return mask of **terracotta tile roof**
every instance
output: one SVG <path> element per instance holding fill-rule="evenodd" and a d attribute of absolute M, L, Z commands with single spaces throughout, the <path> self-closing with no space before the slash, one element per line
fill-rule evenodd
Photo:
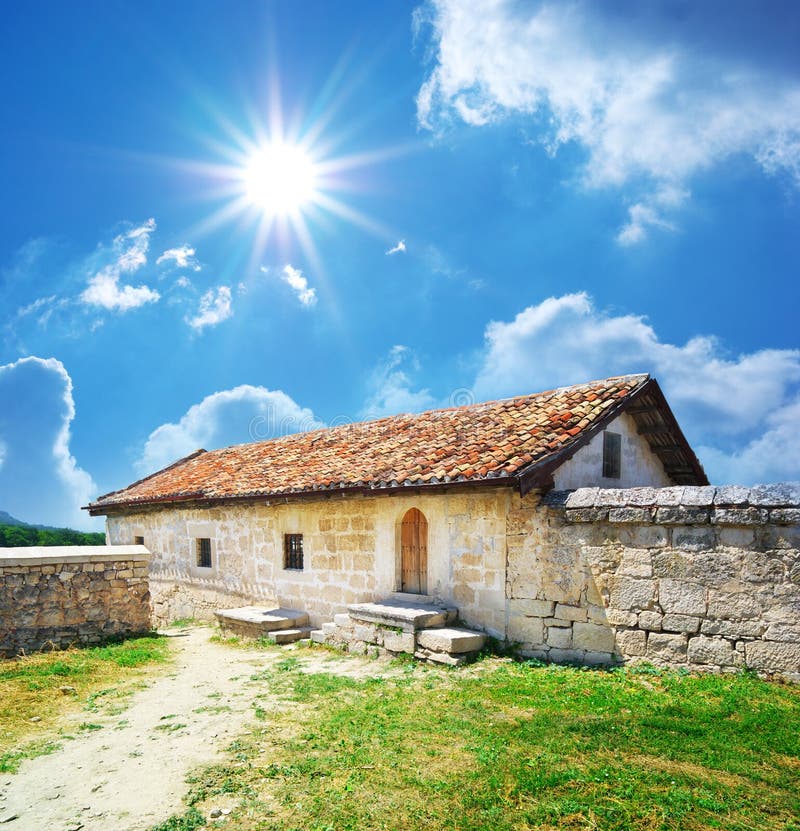
<path fill-rule="evenodd" d="M 195 453 L 122 490 L 106 494 L 87 507 L 94 513 L 102 513 L 109 507 L 186 500 L 215 500 L 359 489 L 369 490 L 491 480 L 518 481 L 521 475 L 557 454 L 576 448 L 650 383 L 647 374 L 618 377 L 526 396 L 410 415 L 400 415 L 373 421 L 289 435 L 272 440 Z"/>

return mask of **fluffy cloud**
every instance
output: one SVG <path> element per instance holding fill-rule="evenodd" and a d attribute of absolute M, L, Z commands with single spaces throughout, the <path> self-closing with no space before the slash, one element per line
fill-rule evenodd
<path fill-rule="evenodd" d="M 427 389 L 413 390 L 412 375 L 420 370 L 417 359 L 408 347 L 401 345 L 394 345 L 385 360 L 381 362 L 373 372 L 370 384 L 371 393 L 362 410 L 361 417 L 370 419 L 407 412 L 418 412 L 435 407 L 437 402 Z"/>
<path fill-rule="evenodd" d="M 117 236 L 112 243 L 112 261 L 101 268 L 89 279 L 87 287 L 79 297 L 82 302 L 90 306 L 98 306 L 107 310 L 124 312 L 152 302 L 158 301 L 160 297 L 159 293 L 145 285 L 135 286 L 120 283 L 122 275 L 134 273 L 147 263 L 150 236 L 157 226 L 152 218 L 143 224 Z"/>
<path fill-rule="evenodd" d="M 735 155 L 746 154 L 767 173 L 785 175 L 800 185 L 800 84 L 796 79 L 765 73 L 744 61 L 652 42 L 643 33 L 606 24 L 596 4 L 576 3 L 530 5 L 501 0 L 489 0 L 479 5 L 450 0 L 433 0 L 417 14 L 418 32 L 429 23 L 436 62 L 416 97 L 419 124 L 439 132 L 457 120 L 476 127 L 519 115 L 552 155 L 563 145 L 572 141 L 587 153 L 583 179 L 589 187 L 633 186 L 641 192 L 618 239 L 628 246 L 645 238 L 649 228 L 673 226 L 664 214 L 682 203 L 692 177 Z"/>
<path fill-rule="evenodd" d="M 286 264 L 280 272 L 280 277 L 294 292 L 302 306 L 309 307 L 315 305 L 317 301 L 316 290 L 309 287 L 307 278 L 303 275 L 302 271 Z M 262 268 L 265 273 L 267 269 Z"/>
<path fill-rule="evenodd" d="M 231 389 L 213 393 L 191 407 L 177 423 L 166 423 L 154 430 L 147 439 L 141 456 L 134 465 L 140 474 L 147 474 L 164 467 L 199 448 L 211 449 L 238 443 L 271 438 L 289 433 L 318 428 L 323 425 L 315 419 L 311 410 L 299 406 L 292 398 L 280 391 L 273 391 L 260 386 L 241 385 Z"/>
<path fill-rule="evenodd" d="M 680 346 L 663 342 L 644 318 L 636 315 L 616 315 L 597 310 L 586 293 L 550 298 L 521 312 L 510 322 L 492 322 L 486 327 L 486 343 L 474 387 L 478 399 L 488 399 L 550 388 L 618 374 L 649 372 L 657 377 L 691 442 L 705 451 L 700 460 L 707 462 L 709 476 L 716 481 L 752 482 L 758 468 L 755 462 L 759 455 L 763 479 L 782 470 L 781 476 L 800 477 L 800 439 L 793 438 L 790 424 L 796 423 L 798 386 L 800 379 L 800 350 L 763 350 L 731 358 L 714 338 L 699 336 Z M 788 454 L 786 445 L 795 442 L 796 452 Z"/>
<path fill-rule="evenodd" d="M 407 249 L 406 244 L 404 239 L 400 239 L 398 243 L 389 249 L 385 251 L 385 256 L 391 256 L 400 253 L 405 253 Z"/>
<path fill-rule="evenodd" d="M 216 290 L 210 289 L 201 297 L 197 313 L 193 316 L 186 319 L 187 324 L 197 331 L 201 331 L 207 327 L 217 325 L 232 316 L 231 291 L 228 286 L 220 286 Z"/>
<path fill-rule="evenodd" d="M 63 364 L 55 358 L 26 357 L 0 367 L 0 400 L 14 404 L 0 408 L 0 444 L 3 460 L 0 472 L 0 508 L 28 522 L 84 528 L 98 526 L 79 508 L 97 495 L 97 488 L 90 475 L 78 465 L 70 450 L 71 425 L 75 415 L 72 380 Z"/>
<path fill-rule="evenodd" d="M 201 267 L 195 257 L 196 252 L 194 248 L 186 245 L 175 248 L 165 250 L 156 260 L 157 265 L 173 263 L 176 268 L 190 268 L 196 272 L 200 271 Z"/>

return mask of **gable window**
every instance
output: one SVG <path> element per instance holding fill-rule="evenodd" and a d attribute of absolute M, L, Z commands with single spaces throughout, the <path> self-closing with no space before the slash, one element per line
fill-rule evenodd
<path fill-rule="evenodd" d="M 196 538 L 196 563 L 198 568 L 212 568 L 211 542 L 210 538 Z"/>
<path fill-rule="evenodd" d="M 603 468 L 602 475 L 604 478 L 615 479 L 621 478 L 621 434 L 609 432 L 603 432 Z"/>
<path fill-rule="evenodd" d="M 284 569 L 303 570 L 303 534 L 284 534 Z"/>
<path fill-rule="evenodd" d="M 144 537 L 142 536 L 135 536 L 134 539 L 134 544 L 137 545 L 144 545 Z"/>

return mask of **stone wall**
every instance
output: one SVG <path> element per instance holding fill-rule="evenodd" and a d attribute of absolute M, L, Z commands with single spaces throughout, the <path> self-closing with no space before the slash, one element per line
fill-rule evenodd
<path fill-rule="evenodd" d="M 158 622 L 189 616 L 212 619 L 214 609 L 254 604 L 270 604 L 306 611 L 315 627 L 344 612 L 349 604 L 374 600 L 397 592 L 400 587 L 400 523 L 407 509 L 417 507 L 428 521 L 428 595 L 459 607 L 463 621 L 501 638 L 505 631 L 505 533 L 509 488 L 484 488 L 466 488 L 426 495 L 411 491 L 397 495 L 336 497 L 273 503 L 240 503 L 215 507 L 172 507 L 107 517 L 107 533 L 111 543 L 131 543 L 139 535 L 152 553 L 151 580 L 155 618 Z M 283 568 L 283 534 L 303 534 L 304 569 L 295 570 Z M 198 569 L 194 540 L 200 536 L 212 540 L 212 568 Z"/>
<path fill-rule="evenodd" d="M 47 647 L 62 648 L 75 644 L 85 645 L 101 642 L 111 637 L 148 631 L 151 627 L 148 584 L 148 563 L 151 555 L 144 546 L 111 546 L 10 548 L 0 549 L 0 656 L 6 657 Z"/>
<path fill-rule="evenodd" d="M 704 670 L 729 671 L 745 667 L 800 680 L 800 486 L 780 485 L 748 489 L 739 487 L 683 487 L 604 490 L 593 488 L 549 494 L 540 506 L 538 494 L 516 500 L 509 515 L 509 560 L 508 565 L 509 639 L 520 643 L 525 653 L 553 660 L 601 663 L 627 660 Z"/>

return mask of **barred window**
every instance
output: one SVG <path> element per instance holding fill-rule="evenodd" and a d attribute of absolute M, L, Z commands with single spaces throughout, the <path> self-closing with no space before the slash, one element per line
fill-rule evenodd
<path fill-rule="evenodd" d="M 617 433 L 604 432 L 603 451 L 603 478 L 616 479 L 621 478 L 621 435 Z"/>
<path fill-rule="evenodd" d="M 303 570 L 303 534 L 284 534 L 284 568 L 288 569 Z"/>
<path fill-rule="evenodd" d="M 201 568 L 212 568 L 211 542 L 210 538 L 197 538 L 196 543 L 197 566 Z"/>

